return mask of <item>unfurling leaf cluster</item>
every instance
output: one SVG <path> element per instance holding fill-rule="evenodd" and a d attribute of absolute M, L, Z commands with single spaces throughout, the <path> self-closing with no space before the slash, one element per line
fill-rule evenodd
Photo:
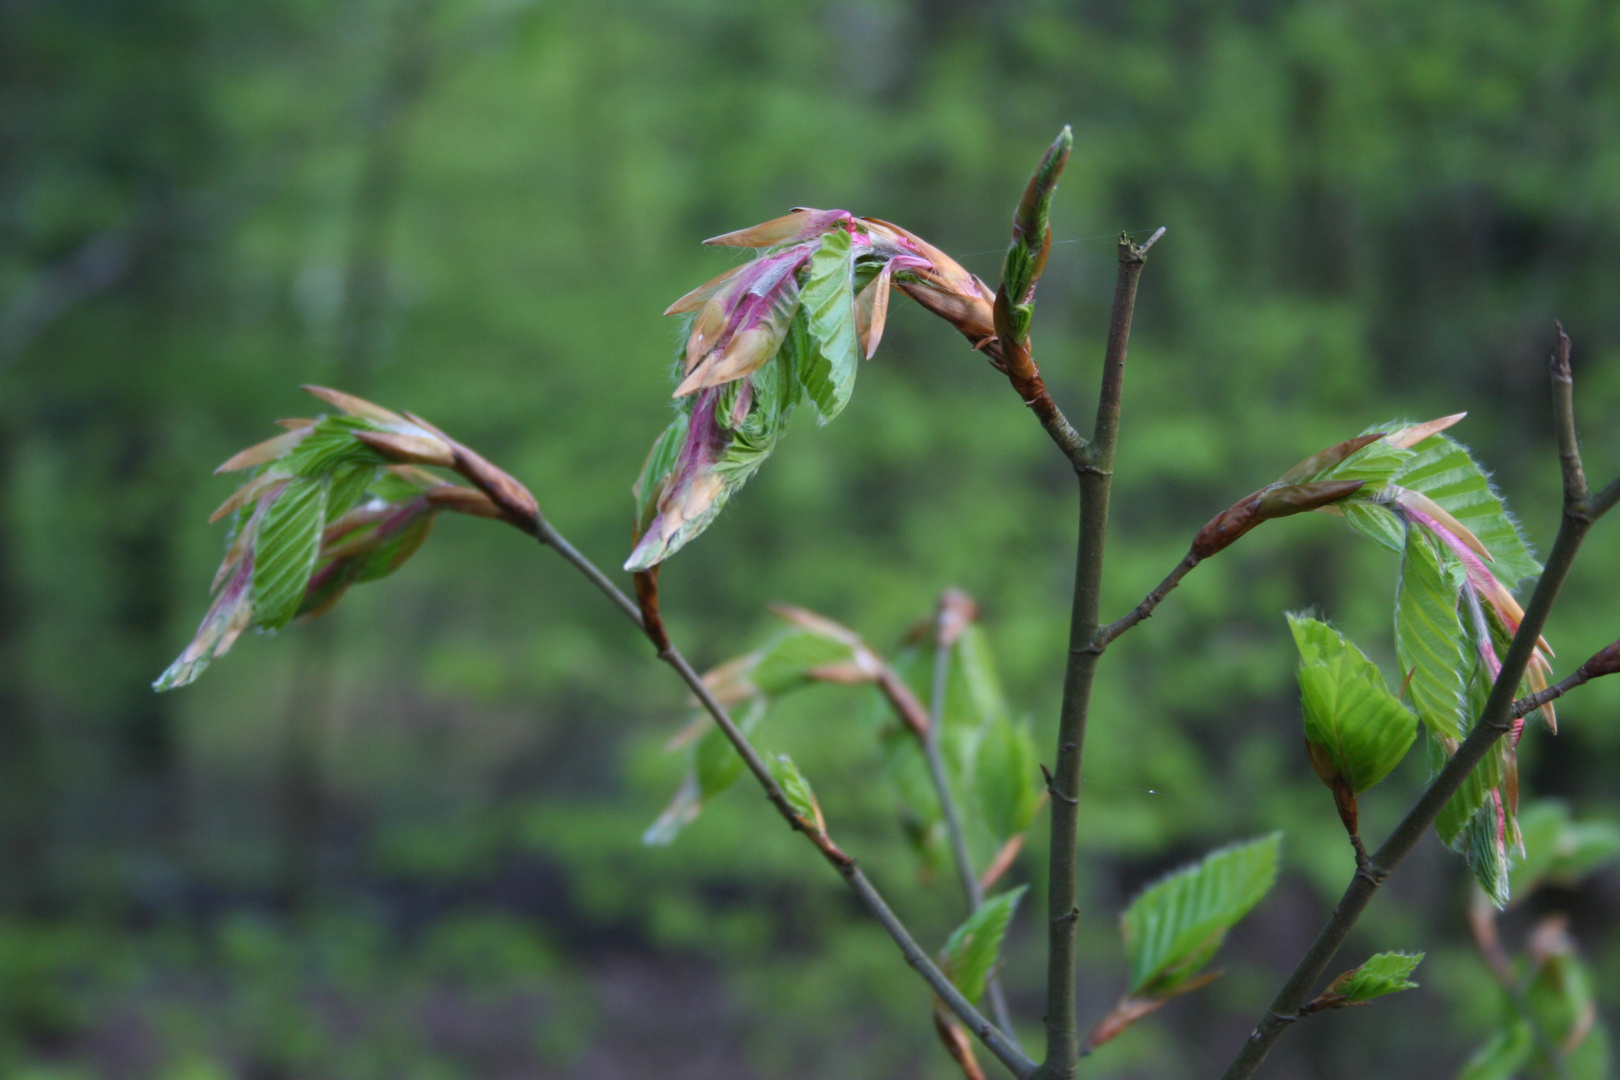
<path fill-rule="evenodd" d="M 1304 1009 L 1305 1013 L 1364 1004 L 1386 995 L 1417 988 L 1418 984 L 1408 978 L 1424 957 L 1424 953 L 1387 952 L 1374 955 L 1357 967 L 1336 977 L 1328 988 Z"/>
<path fill-rule="evenodd" d="M 340 415 L 281 422 L 286 432 L 231 457 L 216 472 L 254 470 L 252 476 L 213 514 L 212 521 L 227 517 L 232 522 L 226 552 L 213 584 L 215 598 L 190 644 L 153 685 L 163 691 L 192 683 L 212 661 L 225 654 L 244 630 L 278 631 L 298 617 L 316 617 L 330 608 L 350 586 L 384 577 L 399 568 L 424 541 L 438 512 L 448 509 L 484 517 L 501 517 L 501 511 L 484 492 L 450 483 L 419 466 L 456 467 L 458 446 L 426 422 L 333 390 L 309 386 L 310 393 L 342 411 Z"/>
<path fill-rule="evenodd" d="M 860 359 L 872 357 L 884 332 L 891 290 L 895 285 L 966 331 L 992 337 L 991 290 L 947 255 L 901 227 L 873 218 L 858 218 L 846 211 L 799 209 L 779 219 L 705 241 L 712 245 L 756 249 L 758 255 L 678 299 L 665 313 L 689 317 L 676 362 L 677 415 L 657 441 L 636 484 L 636 544 L 624 568 L 643 572 L 661 563 L 702 532 L 772 452 L 801 400 L 808 397 L 823 423 L 835 418 L 850 401 Z"/>

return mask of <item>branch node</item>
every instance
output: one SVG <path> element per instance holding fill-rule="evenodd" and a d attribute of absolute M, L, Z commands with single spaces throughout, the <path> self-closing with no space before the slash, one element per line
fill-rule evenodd
<path fill-rule="evenodd" d="M 1058 791 L 1055 786 L 1055 778 L 1048 767 L 1043 763 L 1039 766 L 1045 781 L 1046 790 L 1053 799 L 1070 806 L 1078 806 L 1078 798 L 1071 798 Z"/>

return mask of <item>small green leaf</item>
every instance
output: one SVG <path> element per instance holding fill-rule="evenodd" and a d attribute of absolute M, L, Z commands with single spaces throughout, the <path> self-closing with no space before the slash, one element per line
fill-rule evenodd
<path fill-rule="evenodd" d="M 728 788 L 742 775 L 745 764 L 722 730 L 716 725 L 708 728 L 695 744 L 693 752 L 693 766 L 702 799 L 708 801 Z M 750 733 L 763 717 L 767 707 L 766 699 L 760 698 L 755 701 L 738 725 L 745 734 Z"/>
<path fill-rule="evenodd" d="M 971 1002 L 978 1002 L 996 965 L 1000 947 L 1015 909 L 1027 887 L 1020 886 L 985 901 L 969 918 L 950 935 L 943 949 L 943 966 L 945 973 L 961 993 Z"/>
<path fill-rule="evenodd" d="M 1458 1075 L 1458 1080 L 1512 1080 L 1529 1061 L 1534 1051 L 1534 1037 L 1529 1024 L 1521 1018 L 1511 1022 L 1499 1032 L 1468 1061 Z"/>
<path fill-rule="evenodd" d="M 292 481 L 267 511 L 254 543 L 253 594 L 255 624 L 265 629 L 274 630 L 287 626 L 299 609 L 318 554 L 330 484 L 330 478 L 305 476 Z"/>
<path fill-rule="evenodd" d="M 1424 953 L 1387 952 L 1374 955 L 1353 971 L 1335 981 L 1334 991 L 1343 997 L 1343 1003 L 1348 1005 L 1359 1004 L 1388 994 L 1417 988 L 1418 984 L 1409 980 L 1409 976 L 1424 957 Z"/>
<path fill-rule="evenodd" d="M 820 832 L 825 832 L 825 824 L 810 785 L 795 764 L 787 754 L 777 754 L 769 763 L 771 773 L 796 815 L 805 823 L 816 828 Z"/>
<path fill-rule="evenodd" d="M 1377 668 L 1357 648 L 1325 623 L 1307 617 L 1288 615 L 1301 660 L 1298 678 L 1302 696 L 1306 735 L 1310 742 L 1324 751 L 1354 792 L 1360 793 L 1378 782 L 1404 758 L 1416 736 L 1417 718 L 1388 691 Z"/>
<path fill-rule="evenodd" d="M 795 321 L 807 330 L 810 347 L 797 352 L 798 377 L 825 422 L 834 418 L 846 405 L 851 395 L 860 357 L 854 301 L 854 263 L 850 233 L 841 227 L 825 234 L 816 253 L 812 256 L 801 296 L 801 313 Z M 796 351 L 801 342 L 794 340 Z"/>
<path fill-rule="evenodd" d="M 1463 705 L 1465 682 L 1473 664 L 1458 611 L 1459 584 L 1423 529 L 1409 529 L 1397 592 L 1395 620 L 1395 650 L 1403 671 L 1410 672 L 1409 690 L 1420 717 L 1434 735 L 1459 740 L 1463 737 Z M 1455 559 L 1446 552 L 1444 561 L 1455 566 Z"/>
<path fill-rule="evenodd" d="M 1336 505 L 1335 509 L 1341 512 L 1347 523 L 1355 530 L 1397 553 L 1404 551 L 1406 529 L 1398 516 L 1384 506 L 1352 499 Z"/>
<path fill-rule="evenodd" d="M 978 800 L 987 826 L 997 839 L 1003 841 L 1021 833 L 1028 828 L 1039 806 L 1041 786 L 1036 749 L 1027 721 L 1014 721 L 1003 715 L 994 718 L 987 724 L 978 741 L 974 772 Z"/>
<path fill-rule="evenodd" d="M 1122 933 L 1131 971 L 1129 995 L 1143 997 L 1163 996 L 1194 976 L 1219 947 L 1229 929 L 1264 897 L 1275 881 L 1281 833 L 1275 833 L 1254 841 L 1218 850 L 1200 862 L 1181 869 L 1145 890 L 1129 905 L 1122 919 Z"/>

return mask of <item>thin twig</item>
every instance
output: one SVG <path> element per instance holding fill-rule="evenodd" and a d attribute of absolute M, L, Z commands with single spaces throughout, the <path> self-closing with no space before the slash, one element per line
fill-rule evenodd
<path fill-rule="evenodd" d="M 951 788 L 943 754 L 944 713 L 948 683 L 952 644 L 942 635 L 938 635 L 931 691 L 929 725 L 921 738 L 932 782 L 940 807 L 969 914 L 975 913 L 984 902 L 984 889 L 973 866 L 959 812 Z M 997 1025 L 1010 1038 L 1016 1040 L 1003 988 L 993 972 L 987 984 L 991 1012 Z"/>
<path fill-rule="evenodd" d="M 945 699 L 948 682 L 951 645 L 941 642 L 936 647 L 930 706 L 930 723 L 922 742 L 936 796 L 938 800 L 958 875 L 970 913 L 977 910 L 983 900 L 983 894 L 968 851 L 965 834 L 950 785 L 943 754 L 942 737 Z"/>
<path fill-rule="evenodd" d="M 1332 915 L 1223 1076 L 1223 1080 L 1246 1080 L 1253 1075 L 1287 1026 L 1279 1017 L 1296 1015 L 1384 879 L 1413 848 L 1494 744 L 1511 729 L 1514 696 L 1586 532 L 1598 517 L 1567 469 L 1564 510 L 1558 535 L 1481 714 L 1472 731 L 1379 850 L 1372 855 L 1366 872 L 1358 869 Z M 1577 446 L 1570 394 L 1560 391 L 1564 373 L 1557 371 L 1555 358 L 1553 398 L 1560 448 Z"/>
<path fill-rule="evenodd" d="M 1037 1067 L 998 1026 L 981 1014 L 934 964 L 853 860 L 827 841 L 816 845 L 858 898 L 896 943 L 906 961 L 977 1038 L 1020 1080 L 1031 1076 Z M 772 775 L 767 764 L 677 648 L 671 645 L 660 649 L 658 657 L 675 670 L 728 739 L 764 791 L 768 799 L 788 824 L 814 842 L 826 839 L 800 820 Z M 639 606 L 549 524 L 537 511 L 525 530 L 553 549 L 601 590 L 630 620 L 645 631 Z"/>
<path fill-rule="evenodd" d="M 1183 559 L 1157 587 L 1151 592 L 1131 612 L 1102 628 L 1097 634 L 1095 640 L 1098 647 L 1105 647 L 1123 633 L 1149 617 L 1158 605 L 1202 559 L 1199 555 L 1190 551 Z"/>
<path fill-rule="evenodd" d="M 1118 272 L 1094 433 L 1077 468 L 1080 490 L 1080 518 L 1070 632 L 1055 768 L 1047 781 L 1052 801 L 1048 904 L 1047 1048 L 1040 1075 L 1044 1080 L 1069 1080 L 1076 1072 L 1081 1049 L 1076 1009 L 1076 949 L 1078 804 L 1084 737 L 1095 670 L 1100 651 L 1096 645 L 1102 569 L 1111 477 L 1119 421 L 1123 376 L 1138 280 L 1145 261 L 1140 248 L 1123 235 L 1118 244 Z"/>

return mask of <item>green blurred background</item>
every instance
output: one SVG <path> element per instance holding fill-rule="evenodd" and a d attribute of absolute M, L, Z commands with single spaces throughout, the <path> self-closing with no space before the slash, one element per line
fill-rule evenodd
<path fill-rule="evenodd" d="M 556 0 L 2 0 L 0 21 L 0 1075 L 37 1078 L 951 1077 L 930 1029 L 927 994 L 827 871 L 744 787 L 729 793 L 669 849 L 639 844 L 684 767 L 660 745 L 687 716 L 682 690 L 626 625 L 556 558 L 490 523 L 447 519 L 408 568 L 278 641 L 249 637 L 194 688 L 159 697 L 148 690 L 200 618 L 223 533 L 204 519 L 232 487 L 211 466 L 314 406 L 297 384 L 327 382 L 427 416 L 523 478 L 559 529 L 611 567 L 628 551 L 631 479 L 668 412 L 669 302 L 734 259 L 696 241 L 800 206 L 843 207 L 906 224 L 994 283 L 1021 182 L 1063 122 L 1076 132 L 1036 322 L 1037 360 L 1071 417 L 1091 409 L 1120 232 L 1169 227 L 1143 277 L 1117 470 L 1105 612 L 1120 613 L 1170 569 L 1205 519 L 1308 453 L 1382 420 L 1470 410 L 1456 434 L 1481 452 L 1542 551 L 1555 530 L 1557 470 L 1544 387 L 1554 317 L 1572 332 L 1589 471 L 1606 480 L 1620 459 L 1620 10 L 1599 0 L 1372 2 L 814 2 L 798 5 Z M 1393 671 L 1389 608 L 1396 561 L 1319 514 L 1268 526 L 1204 567 L 1102 665 L 1083 801 L 1082 1009 L 1094 1020 L 1124 985 L 1115 915 L 1141 883 L 1214 845 L 1284 828 L 1284 878 L 1222 953 L 1226 977 L 1088 1059 L 1087 1076 L 1210 1077 L 1240 1041 L 1353 869 L 1330 799 L 1305 764 L 1284 609 L 1319 608 Z M 1010 695 L 1050 742 L 1060 681 L 1075 512 L 1068 468 L 998 374 L 903 297 L 847 412 L 823 430 L 807 414 L 724 518 L 664 570 L 664 611 L 695 663 L 713 664 L 760 641 L 773 599 L 816 607 L 889 649 L 950 584 L 976 595 Z M 1467 873 L 1431 836 L 1356 932 L 1347 953 L 1427 947 L 1421 992 L 1310 1021 L 1267 1066 L 1272 1077 L 1449 1076 L 1494 1026 L 1497 996 L 1466 935 Z M 866 699 L 832 688 L 800 696 L 760 736 L 804 765 L 838 832 L 931 946 L 960 918 L 953 880 L 911 856 L 879 776 Z M 1620 688 L 1597 684 L 1567 702 L 1560 736 L 1525 739 L 1525 787 L 1595 817 L 1620 811 Z M 1513 946 L 1539 913 L 1567 910 L 1608 1006 L 1620 1003 L 1620 876 L 1536 895 L 1503 922 Z M 1616 528 L 1597 529 L 1548 632 L 1565 670 L 1616 635 Z M 1027 1039 L 1038 1035 L 1043 969 L 1035 903 L 1014 924 L 1006 979 Z M 1366 832 L 1381 837 L 1424 779 L 1419 753 L 1362 803 Z M 1013 875 L 1039 884 L 1040 840 Z"/>

